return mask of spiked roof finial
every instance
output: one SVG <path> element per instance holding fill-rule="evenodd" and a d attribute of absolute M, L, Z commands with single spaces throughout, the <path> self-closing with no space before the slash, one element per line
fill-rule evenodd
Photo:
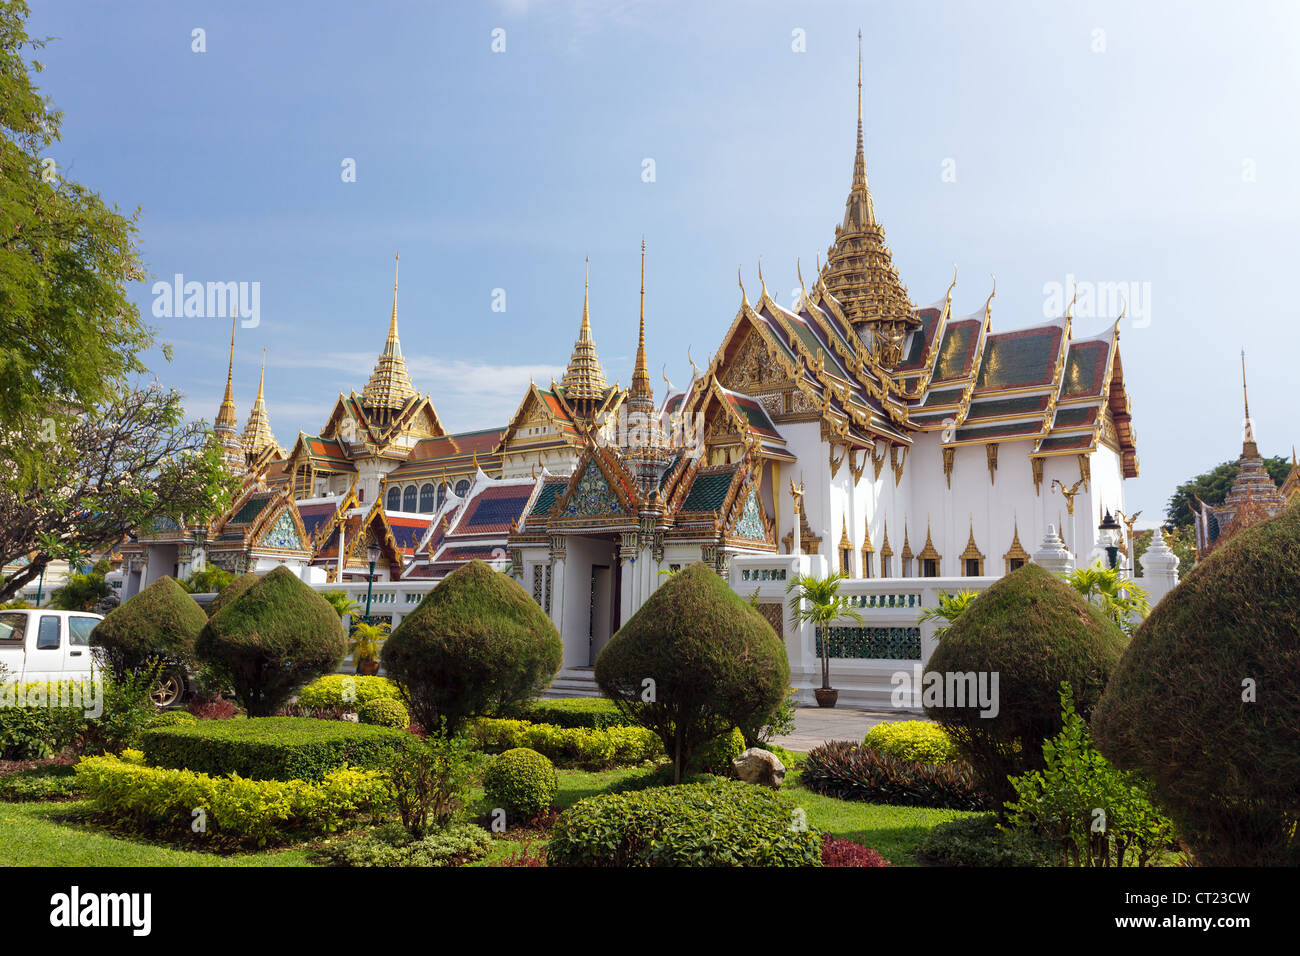
<path fill-rule="evenodd" d="M 640 325 L 638 346 L 629 399 L 629 409 L 642 411 L 653 410 L 653 395 L 648 373 L 645 344 L 645 253 L 646 245 L 643 237 L 641 245 Z"/>

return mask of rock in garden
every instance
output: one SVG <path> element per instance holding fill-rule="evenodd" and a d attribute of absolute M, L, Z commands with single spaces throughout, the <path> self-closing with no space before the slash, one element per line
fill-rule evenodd
<path fill-rule="evenodd" d="M 776 789 L 780 788 L 784 779 L 786 768 L 779 758 L 772 752 L 759 748 L 749 748 L 733 759 L 732 764 L 738 778 L 744 782 L 766 786 Z"/>

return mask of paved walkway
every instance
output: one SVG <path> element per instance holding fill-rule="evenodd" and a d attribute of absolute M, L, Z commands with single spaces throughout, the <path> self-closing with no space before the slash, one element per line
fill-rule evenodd
<path fill-rule="evenodd" d="M 791 751 L 807 752 L 829 740 L 845 740 L 860 741 L 870 727 L 888 721 L 924 719 L 922 715 L 906 712 L 865 710 L 842 706 L 826 709 L 815 706 L 800 706 L 795 713 L 795 730 L 793 734 L 774 738 L 773 742 Z"/>

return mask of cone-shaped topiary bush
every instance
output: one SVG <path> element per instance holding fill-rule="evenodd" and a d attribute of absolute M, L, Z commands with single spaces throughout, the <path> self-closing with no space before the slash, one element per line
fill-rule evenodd
<path fill-rule="evenodd" d="M 1123 651 L 1127 639 L 1117 625 L 1056 576 L 1032 562 L 1012 572 L 982 593 L 947 630 L 926 667 L 921 697 L 927 716 L 941 724 L 973 765 L 984 788 L 1000 812 L 1004 801 L 1016 799 L 1007 777 L 1044 767 L 1042 744 L 1061 731 L 1060 683 L 1067 680 L 1074 690 L 1077 711 L 1086 718 L 1094 708 Z M 976 687 L 990 692 L 991 700 L 982 707 Z"/>
<path fill-rule="evenodd" d="M 327 602 L 286 567 L 279 567 L 248 587 L 207 621 L 196 643 L 196 654 L 230 686 L 251 717 L 272 716 L 303 684 L 337 669 L 346 651 L 336 612 Z"/>
<path fill-rule="evenodd" d="M 254 572 L 248 571 L 236 577 L 221 589 L 205 609 L 208 618 L 213 617 L 222 608 L 231 602 L 250 587 L 258 582 L 261 578 Z"/>
<path fill-rule="evenodd" d="M 1293 506 L 1280 515 L 1241 532 L 1193 568 L 1138 629 L 1100 703 L 1092 727 L 1099 750 L 1121 769 L 1138 769 L 1147 777 L 1200 862 L 1211 865 L 1300 865 L 1300 615 L 1300 507 Z"/>
<path fill-rule="evenodd" d="M 562 660 L 562 640 L 548 616 L 517 582 L 480 561 L 473 561 L 450 573 L 396 628 L 383 646 L 382 659 L 388 675 L 408 696 L 414 718 L 426 729 L 436 730 L 445 719 L 447 732 L 455 732 L 466 718 L 534 697 L 554 678 Z"/>
<path fill-rule="evenodd" d="M 595 677 L 603 692 L 631 717 L 658 735 L 673 760 L 676 781 L 698 748 L 736 726 L 761 726 L 783 701 L 788 686 L 789 668 L 785 647 L 765 618 L 705 564 L 697 562 L 667 579 L 608 643 L 596 660 Z"/>
<path fill-rule="evenodd" d="M 101 660 L 120 678 L 130 673 L 141 673 L 161 662 L 187 664 L 194 660 L 196 638 L 208 621 L 204 612 L 184 588 L 170 576 L 164 576 L 108 614 L 92 631 L 92 641 Z"/>

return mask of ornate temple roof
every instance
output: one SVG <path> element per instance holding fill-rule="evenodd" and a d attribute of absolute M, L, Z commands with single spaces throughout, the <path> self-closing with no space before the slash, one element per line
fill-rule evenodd
<path fill-rule="evenodd" d="M 834 241 L 827 251 L 827 261 L 820 275 L 828 291 L 838 301 L 851 324 L 863 334 L 863 342 L 875 350 L 884 366 L 893 367 L 902 360 L 902 334 L 907 330 L 920 326 L 921 322 L 892 261 L 892 254 L 885 242 L 884 228 L 877 220 L 867 178 L 864 151 L 862 111 L 861 40 L 859 35 L 858 116 L 856 149 L 852 182 L 842 223 L 836 228 Z"/>
<path fill-rule="evenodd" d="M 588 275 L 584 285 L 584 301 L 579 336 L 575 342 L 570 361 L 560 384 L 570 402 L 599 402 L 604 399 L 608 388 L 597 356 L 589 320 L 589 263 L 588 259 Z"/>
<path fill-rule="evenodd" d="M 392 311 L 387 339 L 370 378 L 363 391 L 362 404 L 369 409 L 388 409 L 396 411 L 404 408 L 411 399 L 418 396 L 412 384 L 407 371 L 398 336 L 397 313 L 397 269 L 395 264 L 395 272 Z"/>
<path fill-rule="evenodd" d="M 252 458 L 257 458 L 269 449 L 274 449 L 282 454 L 271 428 L 264 398 L 265 351 L 264 351 L 257 395 L 242 436 L 242 443 L 247 454 Z"/>

